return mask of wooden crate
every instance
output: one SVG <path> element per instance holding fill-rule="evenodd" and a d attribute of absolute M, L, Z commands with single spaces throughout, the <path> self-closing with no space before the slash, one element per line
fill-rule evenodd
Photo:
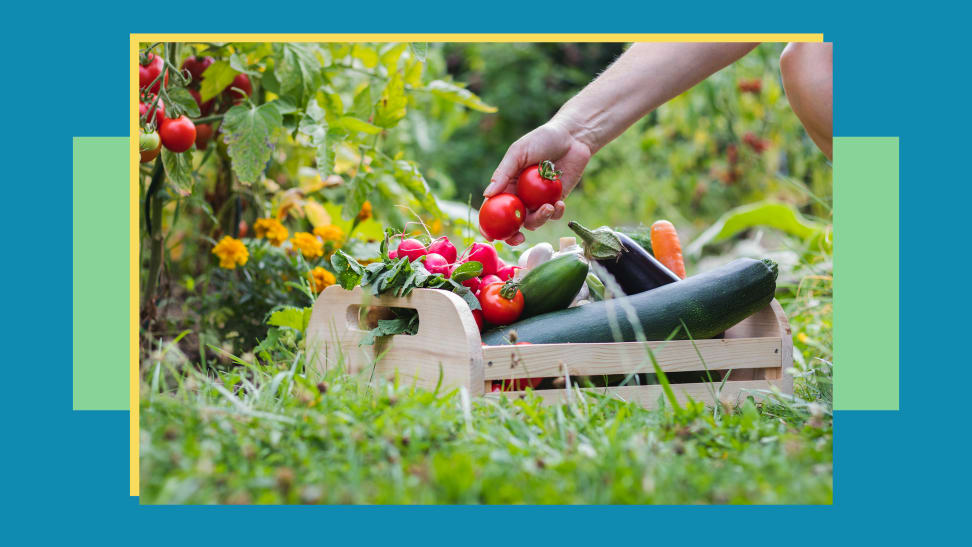
<path fill-rule="evenodd" d="M 389 378 L 398 373 L 400 381 L 429 389 L 465 386 L 471 395 L 501 396 L 488 390 L 492 381 L 521 378 L 554 377 L 600 376 L 653 371 L 646 348 L 650 348 L 662 369 L 668 372 L 703 371 L 704 367 L 699 353 L 710 371 L 733 370 L 720 393 L 720 399 L 733 404 L 748 390 L 777 388 L 791 394 L 792 337 L 788 322 L 777 300 L 727 331 L 722 339 L 645 342 L 540 344 L 515 346 L 482 346 L 480 334 L 469 308 L 459 296 L 443 290 L 417 289 L 409 297 L 371 296 L 358 287 L 350 292 L 334 285 L 324 290 L 314 305 L 307 333 L 307 347 L 311 361 L 321 370 L 342 365 L 351 372 Z M 379 338 L 375 345 L 359 346 L 361 337 L 377 318 L 387 317 L 388 307 L 414 308 L 419 312 L 418 334 Z M 662 390 L 659 385 L 584 388 L 610 394 L 651 408 L 656 405 Z M 677 397 L 711 401 L 709 387 L 704 383 L 672 384 Z M 542 389 L 535 392 L 549 402 L 563 401 L 577 392 L 569 389 Z M 519 396 L 519 392 L 504 392 L 507 397 Z"/>

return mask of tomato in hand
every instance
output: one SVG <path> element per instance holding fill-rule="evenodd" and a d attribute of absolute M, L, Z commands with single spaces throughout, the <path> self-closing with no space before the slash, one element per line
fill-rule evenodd
<path fill-rule="evenodd" d="M 523 203 L 516 195 L 508 193 L 501 193 L 485 200 L 479 212 L 479 223 L 483 234 L 492 239 L 504 240 L 516 234 L 522 225 L 526 215 L 526 211 Z"/>
<path fill-rule="evenodd" d="M 196 139 L 196 128 L 193 122 L 187 116 L 183 115 L 178 118 L 164 120 L 159 131 L 162 143 L 166 148 L 173 152 L 180 153 L 190 149 L 193 145 Z"/>
<path fill-rule="evenodd" d="M 205 70 L 214 62 L 214 58 L 209 56 L 205 57 L 191 56 L 184 61 L 181 68 L 189 73 L 192 81 L 196 82 L 200 81 Z"/>
<path fill-rule="evenodd" d="M 161 147 L 161 140 L 159 136 L 154 130 L 150 132 L 141 132 L 139 141 L 140 155 L 140 163 L 146 163 L 152 161 L 159 155 Z"/>
<path fill-rule="evenodd" d="M 521 291 L 512 283 L 493 283 L 483 287 L 478 297 L 483 313 L 484 319 L 491 324 L 504 325 L 515 322 L 522 313 L 524 305 L 524 298 Z"/>
<path fill-rule="evenodd" d="M 198 150 L 206 150 L 207 145 L 213 134 L 213 127 L 209 124 L 198 124 L 196 127 L 195 145 Z"/>
<path fill-rule="evenodd" d="M 561 171 L 555 170 L 554 165 L 551 161 L 546 160 L 539 164 L 528 167 L 520 173 L 517 183 L 516 193 L 527 209 L 533 211 L 538 209 L 545 204 L 554 204 L 562 198 L 563 187 L 560 178 Z"/>

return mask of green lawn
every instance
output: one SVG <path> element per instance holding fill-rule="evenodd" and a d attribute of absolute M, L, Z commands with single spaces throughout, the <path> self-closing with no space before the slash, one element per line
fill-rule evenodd
<path fill-rule="evenodd" d="M 325 378 L 305 368 L 293 333 L 275 330 L 255 353 L 210 369 L 208 375 L 159 353 L 145 363 L 141 399 L 141 502 L 146 503 L 341 503 L 832 503 L 832 438 L 829 298 L 801 289 L 809 294 L 783 299 L 795 334 L 796 398 L 774 397 L 759 405 L 748 401 L 734 409 L 714 408 L 708 400 L 676 410 L 669 406 L 653 411 L 595 395 L 568 405 L 543 407 L 537 397 L 499 402 L 476 398 L 466 403 L 461 393 L 436 394 L 390 384 L 375 384 L 332 373 Z"/>

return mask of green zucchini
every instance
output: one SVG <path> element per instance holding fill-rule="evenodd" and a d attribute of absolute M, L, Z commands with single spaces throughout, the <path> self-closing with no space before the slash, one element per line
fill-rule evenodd
<path fill-rule="evenodd" d="M 533 343 L 578 343 L 635 341 L 639 338 L 628 317 L 629 309 L 634 311 L 646 340 L 666 340 L 674 333 L 676 339 L 694 338 L 701 339 L 714 337 L 770 303 L 775 294 L 778 265 L 773 261 L 741 258 L 713 270 L 641 293 L 543 314 L 489 331 L 482 336 L 486 345 L 501 345 L 509 342 L 511 330 L 516 332 L 515 340 Z"/>
<path fill-rule="evenodd" d="M 524 298 L 524 308 L 520 320 L 541 314 L 567 308 L 581 289 L 586 280 L 589 268 L 588 263 L 578 254 L 571 253 L 553 259 L 543 263 L 529 271 L 519 283 L 519 288 Z"/>

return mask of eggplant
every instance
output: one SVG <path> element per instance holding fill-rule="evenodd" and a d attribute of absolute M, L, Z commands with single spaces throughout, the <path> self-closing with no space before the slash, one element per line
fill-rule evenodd
<path fill-rule="evenodd" d="M 568 225 L 582 240 L 586 256 L 594 260 L 613 276 L 619 288 L 627 295 L 632 295 L 647 291 L 680 280 L 678 276 L 665 266 L 629 236 L 613 230 L 606 226 L 591 230 L 572 220 Z"/>

